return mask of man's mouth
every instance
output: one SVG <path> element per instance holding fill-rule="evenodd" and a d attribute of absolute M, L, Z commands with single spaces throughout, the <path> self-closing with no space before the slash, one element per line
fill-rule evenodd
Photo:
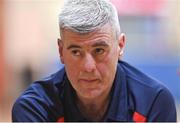
<path fill-rule="evenodd" d="M 98 81 L 98 79 L 79 79 L 79 82 L 83 82 L 90 83 Z"/>

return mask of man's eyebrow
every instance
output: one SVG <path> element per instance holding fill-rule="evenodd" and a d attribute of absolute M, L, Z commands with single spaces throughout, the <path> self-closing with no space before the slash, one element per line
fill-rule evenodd
<path fill-rule="evenodd" d="M 71 44 L 71 45 L 67 47 L 67 49 L 78 48 L 82 48 L 80 46 L 73 44 Z"/>
<path fill-rule="evenodd" d="M 93 47 L 104 46 L 106 47 L 110 45 L 104 41 L 99 41 L 95 43 L 91 46 Z"/>

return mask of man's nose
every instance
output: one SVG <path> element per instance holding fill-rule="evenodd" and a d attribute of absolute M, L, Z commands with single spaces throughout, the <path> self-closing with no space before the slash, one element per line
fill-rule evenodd
<path fill-rule="evenodd" d="M 84 62 L 84 70 L 87 72 L 93 72 L 96 68 L 96 63 L 92 55 L 90 54 L 86 54 Z"/>

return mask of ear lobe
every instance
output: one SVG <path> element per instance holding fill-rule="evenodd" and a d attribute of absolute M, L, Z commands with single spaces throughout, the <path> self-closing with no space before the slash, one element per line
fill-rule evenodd
<path fill-rule="evenodd" d="M 124 52 L 123 49 L 120 49 L 119 55 L 118 58 L 120 60 Z"/>
<path fill-rule="evenodd" d="M 124 52 L 122 48 L 119 54 L 121 57 Z"/>
<path fill-rule="evenodd" d="M 58 42 L 57 40 L 58 43 L 59 55 L 62 63 L 64 64 L 63 53 L 63 44 L 62 40 L 58 38 Z"/>

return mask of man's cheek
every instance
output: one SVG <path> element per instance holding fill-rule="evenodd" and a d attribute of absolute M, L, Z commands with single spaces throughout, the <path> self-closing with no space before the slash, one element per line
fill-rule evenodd
<path fill-rule="evenodd" d="M 107 76 L 108 76 L 109 71 L 108 68 L 108 64 L 101 63 L 103 64 L 100 64 L 97 66 L 98 70 L 100 73 L 102 78 L 103 78 Z"/>

